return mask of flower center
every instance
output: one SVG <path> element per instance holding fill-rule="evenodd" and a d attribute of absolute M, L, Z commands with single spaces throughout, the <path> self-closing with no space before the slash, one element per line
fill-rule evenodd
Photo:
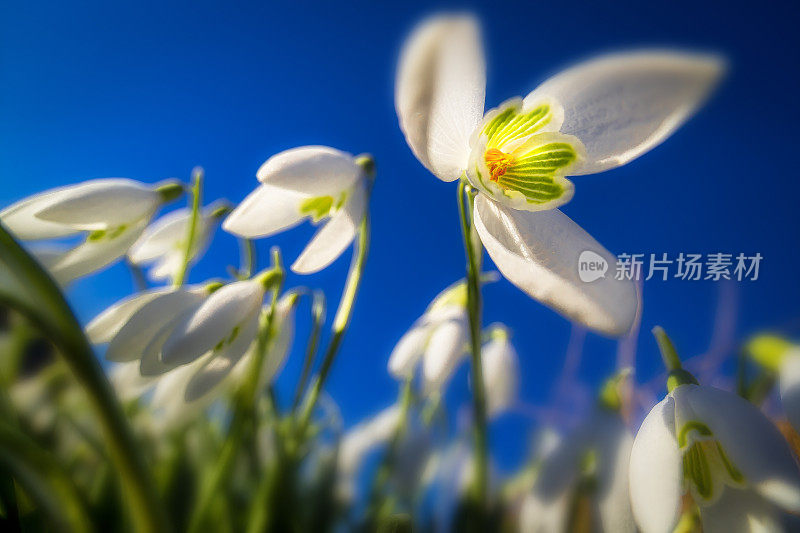
<path fill-rule="evenodd" d="M 509 167 L 513 165 L 514 159 L 511 155 L 507 154 L 496 148 L 491 148 L 486 151 L 484 157 L 490 173 L 489 179 L 492 181 L 497 182 L 506 172 Z"/>

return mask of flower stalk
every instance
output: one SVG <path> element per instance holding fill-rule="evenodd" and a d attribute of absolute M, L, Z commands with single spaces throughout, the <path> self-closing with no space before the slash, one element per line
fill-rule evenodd
<path fill-rule="evenodd" d="M 183 259 L 180 269 L 174 279 L 173 285 L 177 287 L 183 285 L 188 272 L 189 264 L 192 257 L 192 251 L 196 238 L 198 222 L 200 215 L 200 208 L 202 201 L 202 190 L 204 174 L 202 167 L 196 167 L 193 171 L 193 182 L 191 190 L 191 218 L 188 227 Z"/>
<path fill-rule="evenodd" d="M 487 412 L 481 354 L 481 288 L 480 265 L 482 246 L 475 237 L 467 209 L 472 210 L 476 192 L 463 178 L 459 181 L 458 192 L 458 204 L 467 263 L 467 301 L 470 335 L 474 422 L 474 477 L 470 495 L 479 509 L 487 509 L 488 447 Z"/>

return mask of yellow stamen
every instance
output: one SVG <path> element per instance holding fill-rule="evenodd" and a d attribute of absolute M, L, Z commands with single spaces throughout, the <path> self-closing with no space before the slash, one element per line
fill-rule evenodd
<path fill-rule="evenodd" d="M 485 161 L 490 173 L 490 180 L 497 182 L 500 177 L 504 175 L 508 168 L 513 164 L 514 160 L 512 156 L 503 152 L 500 149 L 492 148 L 485 151 Z"/>

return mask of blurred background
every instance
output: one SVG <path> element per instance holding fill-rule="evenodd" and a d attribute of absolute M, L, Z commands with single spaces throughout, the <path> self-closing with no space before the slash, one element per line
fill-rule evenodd
<path fill-rule="evenodd" d="M 222 2 L 218 1 L 48 2 L 5 0 L 0 7 L 0 206 L 51 187 L 94 178 L 120 176 L 152 182 L 173 176 L 187 181 L 193 165 L 206 168 L 206 201 L 223 196 L 237 203 L 256 186 L 255 171 L 271 154 L 299 145 L 324 144 L 354 153 L 371 152 L 377 160 L 378 175 L 372 201 L 373 242 L 353 322 L 327 387 L 348 427 L 396 400 L 397 386 L 385 369 L 393 345 L 441 289 L 463 276 L 464 260 L 453 185 L 439 182 L 416 161 L 399 130 L 393 104 L 394 69 L 401 42 L 416 21 L 438 9 L 472 9 L 482 19 L 487 46 L 487 109 L 530 90 L 561 67 L 599 51 L 636 47 L 670 46 L 723 53 L 730 61 L 730 73 L 708 105 L 663 145 L 625 167 L 598 175 L 575 178 L 576 196 L 564 210 L 613 253 L 760 253 L 763 257 L 758 280 L 727 283 L 653 279 L 644 283 L 641 335 L 625 342 L 635 356 L 637 383 L 651 382 L 662 368 L 649 330 L 658 323 L 670 333 L 684 358 L 706 353 L 711 345 L 724 375 L 733 376 L 735 343 L 765 327 L 796 335 L 800 330 L 798 181 L 794 161 L 800 117 L 800 38 L 797 2 L 764 2 L 744 8 L 729 2 L 680 1 L 423 3 L 415 2 Z M 506 322 L 521 358 L 521 397 L 519 406 L 491 425 L 492 454 L 501 471 L 516 468 L 526 456 L 534 423 L 553 420 L 550 411 L 562 375 L 572 376 L 559 408 L 567 414 L 591 403 L 594 388 L 617 367 L 617 342 L 591 334 L 566 357 L 572 327 L 566 320 L 534 302 L 504 280 L 485 287 L 484 323 Z M 134 289 L 128 270 L 120 264 L 74 284 L 68 296 L 84 322 Z M 191 272 L 191 282 L 224 275 L 226 265 L 239 262 L 235 239 L 219 231 L 209 252 Z M 321 273 L 308 277 L 290 274 L 288 284 L 324 288 L 332 308 L 338 299 L 350 259 L 346 256 Z M 268 247 L 279 244 L 290 264 L 315 230 L 310 224 L 257 243 L 265 267 Z M 294 352 L 278 383 L 278 394 L 287 402 L 299 372 L 308 321 L 301 318 Z M 470 402 L 466 363 L 453 378 L 446 399 L 454 415 Z M 663 382 L 656 382 L 654 393 L 663 394 Z"/>

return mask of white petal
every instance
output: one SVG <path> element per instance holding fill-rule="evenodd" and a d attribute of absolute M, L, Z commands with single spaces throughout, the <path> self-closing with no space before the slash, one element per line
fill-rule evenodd
<path fill-rule="evenodd" d="M 564 118 L 560 132 L 578 137 L 586 148 L 586 158 L 579 168 L 572 170 L 570 174 L 590 174 L 616 167 L 626 163 L 661 143 L 690 117 L 707 97 L 724 70 L 722 63 L 718 57 L 675 52 L 642 51 L 630 53 L 613 54 L 588 61 L 566 70 L 547 80 L 524 99 L 527 106 L 543 98 L 554 98 L 564 107 Z"/>
<path fill-rule="evenodd" d="M 185 287 L 166 292 L 155 297 L 140 307 L 127 321 L 110 341 L 105 357 L 108 361 L 122 362 L 136 360 L 142 357 L 146 347 L 157 333 L 171 320 L 202 302 L 205 298 L 204 292 L 190 287 Z"/>
<path fill-rule="evenodd" d="M 784 531 L 777 509 L 753 491 L 726 488 L 719 501 L 708 507 L 700 507 L 703 529 L 704 533 L 779 533 Z"/>
<path fill-rule="evenodd" d="M 288 292 L 277 303 L 275 324 L 279 331 L 278 336 L 273 342 L 264 360 L 261 375 L 261 387 L 273 382 L 276 377 L 282 370 L 291 349 L 295 331 L 295 310 L 298 302 L 296 293 Z"/>
<path fill-rule="evenodd" d="M 341 440 L 339 449 L 338 468 L 342 475 L 352 475 L 358 467 L 365 454 L 375 447 L 387 441 L 394 431 L 399 421 L 401 412 L 399 406 L 393 405 L 372 418 L 360 423 L 348 431 Z"/>
<path fill-rule="evenodd" d="M 467 167 L 469 155 L 469 138 L 479 124 L 483 115 L 485 94 L 485 66 L 478 22 L 468 15 L 432 17 L 415 29 L 404 45 L 396 76 L 395 103 L 401 127 L 414 154 L 431 172 L 444 181 L 457 180 Z"/>
<path fill-rule="evenodd" d="M 629 467 L 633 438 L 621 417 L 615 414 L 600 412 L 595 415 L 593 436 L 599 459 L 597 476 L 598 480 L 597 503 L 602 531 L 610 532 L 631 533 L 636 531 L 630 502 L 629 483 Z"/>
<path fill-rule="evenodd" d="M 631 506 L 637 524 L 643 533 L 671 533 L 679 518 L 683 483 L 682 461 L 675 434 L 675 401 L 669 395 L 651 410 L 643 422 L 635 438 L 632 448 L 629 469 Z"/>
<path fill-rule="evenodd" d="M 58 200 L 37 211 L 34 215 L 39 219 L 66 225 L 85 230 L 101 230 L 135 222 L 152 215 L 161 203 L 161 197 L 155 190 L 139 182 L 120 178 L 113 178 L 88 181 L 71 189 L 70 195 L 61 195 Z"/>
<path fill-rule="evenodd" d="M 516 351 L 507 338 L 493 339 L 482 348 L 483 371 L 488 415 L 494 416 L 511 406 L 516 401 L 519 387 L 519 370 L 518 357 Z"/>
<path fill-rule="evenodd" d="M 141 236 L 129 252 L 128 256 L 134 264 L 143 264 L 154 260 L 177 249 L 183 248 L 182 243 L 186 241 L 191 212 L 188 208 L 182 208 L 164 215 L 148 226 Z M 204 214 L 198 218 L 197 235 L 202 236 L 208 220 Z"/>
<path fill-rule="evenodd" d="M 354 239 L 359 225 L 365 213 L 367 200 L 366 183 L 361 183 L 354 188 L 344 206 L 337 212 L 317 232 L 291 267 L 293 272 L 301 274 L 309 274 L 314 273 L 328 266 L 339 257 Z"/>
<path fill-rule="evenodd" d="M 257 173 L 258 180 L 265 184 L 314 197 L 319 196 L 331 196 L 335 198 L 355 185 L 363 176 L 363 170 L 356 163 L 352 155 L 329 147 L 319 146 L 305 146 L 284 151 L 268 159 L 259 169 Z"/>
<path fill-rule="evenodd" d="M 249 238 L 255 238 L 269 236 L 298 225 L 307 216 L 301 213 L 300 208 L 303 201 L 312 196 L 268 184 L 262 184 L 243 200 L 228 216 L 223 223 L 223 229 L 230 233 Z"/>
<path fill-rule="evenodd" d="M 259 321 L 258 314 L 254 314 L 242 327 L 234 341 L 219 350 L 215 350 L 212 356 L 191 378 L 186 387 L 182 400 L 186 402 L 193 402 L 201 400 L 208 395 L 215 396 L 212 392 L 221 385 L 244 355 L 253 342 L 257 334 Z"/>
<path fill-rule="evenodd" d="M 574 434 L 571 438 L 562 439 L 543 461 L 535 483 L 532 492 L 535 499 L 530 501 L 529 505 L 536 504 L 541 515 L 538 519 L 527 517 L 529 530 L 543 533 L 553 531 L 566 531 L 569 519 L 570 502 L 574 493 L 581 456 L 584 451 L 585 441 Z M 532 513 L 532 508 L 527 511 Z"/>
<path fill-rule="evenodd" d="M 743 473 L 747 484 L 778 505 L 789 511 L 800 512 L 800 473 L 787 443 L 773 423 L 759 410 L 749 402 L 735 394 L 710 387 L 690 385 L 682 385 L 672 392 L 683 394 L 698 420 L 706 424 L 713 433 L 734 465 Z"/>
<path fill-rule="evenodd" d="M 171 291 L 171 288 L 157 288 L 136 294 L 119 301 L 108 308 L 94 318 L 85 328 L 86 335 L 93 344 L 109 343 L 112 339 L 139 309 L 157 297 Z"/>
<path fill-rule="evenodd" d="M 426 393 L 440 391 L 464 356 L 468 335 L 467 323 L 463 320 L 450 320 L 437 325 L 433 331 L 426 347 L 423 359 L 423 373 L 424 389 Z"/>
<path fill-rule="evenodd" d="M 146 220 L 141 220 L 125 230 L 120 234 L 113 237 L 103 237 L 97 240 L 88 237 L 85 241 L 63 255 L 49 267 L 49 271 L 55 280 L 64 285 L 75 279 L 82 277 L 97 271 L 111 264 L 126 254 L 131 245 L 138 239 L 146 224 Z"/>
<path fill-rule="evenodd" d="M 405 379 L 411 376 L 415 368 L 423 353 L 430 334 L 430 328 L 422 326 L 415 326 L 403 335 L 394 348 L 390 356 L 388 363 L 388 369 L 391 375 L 397 379 Z"/>
<path fill-rule="evenodd" d="M 190 315 L 182 319 L 175 327 L 163 346 L 161 357 L 162 361 L 168 364 L 183 364 L 194 360 L 213 348 L 231 335 L 234 329 L 247 321 L 259 312 L 264 294 L 264 288 L 260 281 L 254 279 L 245 281 L 234 282 L 219 289 L 212 294 Z"/>
<path fill-rule="evenodd" d="M 479 195 L 475 201 L 474 218 L 476 229 L 483 243 L 498 269 L 511 282 L 533 298 L 581 324 L 608 335 L 621 336 L 629 330 L 635 317 L 638 301 L 634 283 L 629 280 L 615 280 L 613 270 L 617 259 L 567 216 L 558 210 L 538 212 L 515 211 Z M 578 274 L 579 257 L 583 251 L 591 251 L 603 258 L 611 271 L 603 277 L 590 282 L 582 282 Z"/>
<path fill-rule="evenodd" d="M 139 366 L 138 361 L 132 361 L 115 365 L 111 372 L 110 380 L 119 398 L 123 401 L 129 401 L 137 398 L 154 385 L 152 378 L 142 376 L 139 371 Z"/>
<path fill-rule="evenodd" d="M 49 190 L 26 198 L 0 211 L 0 220 L 7 229 L 19 239 L 24 240 L 32 240 L 56 238 L 75 234 L 78 230 L 72 227 L 39 219 L 34 215 L 39 211 L 63 198 L 69 197 L 76 185 Z"/>
<path fill-rule="evenodd" d="M 184 253 L 176 252 L 164 256 L 153 264 L 148 273 L 149 279 L 156 281 L 173 280 L 178 276 L 183 267 L 184 257 Z"/>
<path fill-rule="evenodd" d="M 796 349 L 787 353 L 781 366 L 779 375 L 781 400 L 784 412 L 789 422 L 796 431 L 800 431 L 800 354 Z"/>
<path fill-rule="evenodd" d="M 571 499 L 569 492 L 564 492 L 557 498 L 553 500 L 542 500 L 538 494 L 532 493 L 526 495 L 520 510 L 519 521 L 519 532 L 524 533 L 546 533 L 567 531 Z"/>

